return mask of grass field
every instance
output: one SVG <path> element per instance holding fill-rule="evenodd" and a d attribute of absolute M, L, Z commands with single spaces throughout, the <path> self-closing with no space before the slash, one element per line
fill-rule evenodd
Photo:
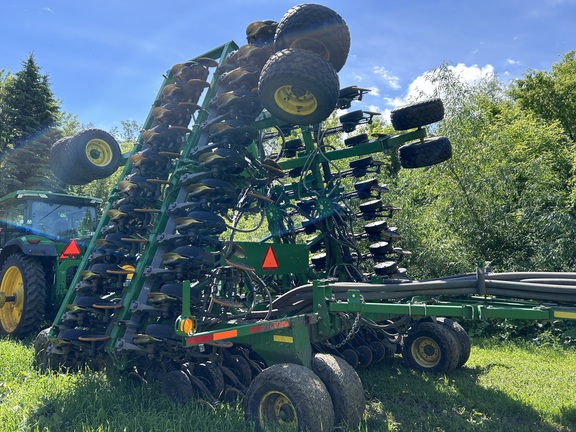
<path fill-rule="evenodd" d="M 448 375 L 437 375 L 415 372 L 405 367 L 400 357 L 388 359 L 365 370 L 359 370 L 365 389 L 368 403 L 361 431 L 534 431 L 576 431 L 576 351 L 553 347 L 538 348 L 524 343 L 499 343 L 483 339 L 474 341 L 470 360 L 463 368 Z M 165 398 L 156 385 L 142 385 L 114 372 L 91 372 L 43 375 L 32 367 L 33 351 L 30 342 L 0 341 L 0 432 L 26 431 L 131 432 L 252 431 L 252 426 L 244 421 L 242 410 L 238 404 L 224 405 L 213 410 L 202 403 L 193 403 L 183 407 Z"/>

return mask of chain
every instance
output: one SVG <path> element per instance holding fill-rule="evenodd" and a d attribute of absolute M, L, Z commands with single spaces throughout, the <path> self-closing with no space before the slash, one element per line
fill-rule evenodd
<path fill-rule="evenodd" d="M 336 344 L 331 343 L 327 340 L 321 343 L 331 348 L 334 349 L 339 349 L 351 340 L 356 334 L 360 328 L 359 321 L 360 323 L 360 313 L 357 313 L 351 328 L 349 332 L 346 336 L 340 343 Z"/>

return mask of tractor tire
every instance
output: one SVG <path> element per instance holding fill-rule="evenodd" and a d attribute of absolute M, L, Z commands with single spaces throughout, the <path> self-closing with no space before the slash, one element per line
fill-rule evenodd
<path fill-rule="evenodd" d="M 315 354 L 312 360 L 312 370 L 322 381 L 326 387 L 330 395 L 334 409 L 336 426 L 345 426 L 351 430 L 358 430 L 365 407 L 365 398 L 364 391 L 361 380 L 356 372 L 348 362 L 342 358 L 327 354 Z"/>
<path fill-rule="evenodd" d="M 337 73 L 331 65 L 316 54 L 303 50 L 286 49 L 273 54 L 263 68 L 260 76 L 258 89 L 260 98 L 263 105 L 272 115 L 287 123 L 300 125 L 317 124 L 328 118 L 336 106 L 339 92 L 339 81 Z"/>
<path fill-rule="evenodd" d="M 441 99 L 436 98 L 420 102 L 417 102 L 392 110 L 390 115 L 392 125 L 396 131 L 401 131 L 416 128 L 437 122 L 444 118 L 444 107 Z"/>
<path fill-rule="evenodd" d="M 44 317 L 46 298 L 46 276 L 41 262 L 34 258 L 18 253 L 14 253 L 7 258 L 3 266 L 0 277 L 0 291 L 9 296 L 16 295 L 16 302 L 7 302 L 0 310 L 0 334 L 18 337 L 23 337 L 38 330 L 40 324 Z"/>
<path fill-rule="evenodd" d="M 436 137 L 423 140 L 422 142 L 417 142 L 401 146 L 398 150 L 398 156 L 402 167 L 407 169 L 431 166 L 446 161 L 452 157 L 452 147 L 448 138 L 444 137 Z"/>
<path fill-rule="evenodd" d="M 247 420 L 255 423 L 256 430 L 260 431 L 269 430 L 330 431 L 334 428 L 334 410 L 329 392 L 319 377 L 309 369 L 303 366 L 295 364 L 276 364 L 262 371 L 252 382 L 244 399 L 244 407 Z"/>
<path fill-rule="evenodd" d="M 452 319 L 440 317 L 437 321 L 448 328 L 452 332 L 456 339 L 458 343 L 460 351 L 460 355 L 457 363 L 456 368 L 462 367 L 468 360 L 470 356 L 471 352 L 471 343 L 468 335 L 465 329 L 457 322 L 452 320 Z"/>
<path fill-rule="evenodd" d="M 278 24 L 275 35 L 275 50 L 291 49 L 303 49 L 314 52 L 332 64 L 336 71 L 340 71 L 346 62 L 350 47 L 350 32 L 345 22 L 340 15 L 331 9 L 319 4 L 302 4 L 293 7 L 287 12 Z"/>
<path fill-rule="evenodd" d="M 50 163 L 55 175 L 64 182 L 70 184 L 85 184 L 97 179 L 103 179 L 113 174 L 120 166 L 122 157 L 120 147 L 115 139 L 107 132 L 97 129 L 87 129 L 74 135 L 63 142 L 57 141 L 53 146 L 50 153 Z"/>
<path fill-rule="evenodd" d="M 453 333 L 445 326 L 438 323 L 425 321 L 417 323 L 404 339 L 402 355 L 408 366 L 415 370 L 439 373 L 447 373 L 455 369 L 460 358 L 460 352 L 459 345 Z"/>

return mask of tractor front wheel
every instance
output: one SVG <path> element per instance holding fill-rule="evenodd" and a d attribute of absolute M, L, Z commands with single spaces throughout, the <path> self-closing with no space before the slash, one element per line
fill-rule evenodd
<path fill-rule="evenodd" d="M 0 334 L 21 337 L 25 336 L 33 331 L 37 330 L 44 316 L 46 297 L 46 276 L 42 265 L 37 259 L 15 252 L 6 259 L 0 275 L 0 291 L 8 297 L 14 297 L 14 301 L 7 301 L 0 310 Z"/>

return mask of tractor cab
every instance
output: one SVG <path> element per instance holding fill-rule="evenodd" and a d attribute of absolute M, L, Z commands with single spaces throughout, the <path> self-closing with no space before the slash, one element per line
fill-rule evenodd
<path fill-rule="evenodd" d="M 90 240 L 97 226 L 97 210 L 102 200 L 92 197 L 76 196 L 40 191 L 16 191 L 0 199 L 0 246 L 4 246 L 7 242 L 24 235 L 36 235 L 46 237 L 51 240 L 64 243 L 71 239 L 77 239 L 81 241 Z"/>

